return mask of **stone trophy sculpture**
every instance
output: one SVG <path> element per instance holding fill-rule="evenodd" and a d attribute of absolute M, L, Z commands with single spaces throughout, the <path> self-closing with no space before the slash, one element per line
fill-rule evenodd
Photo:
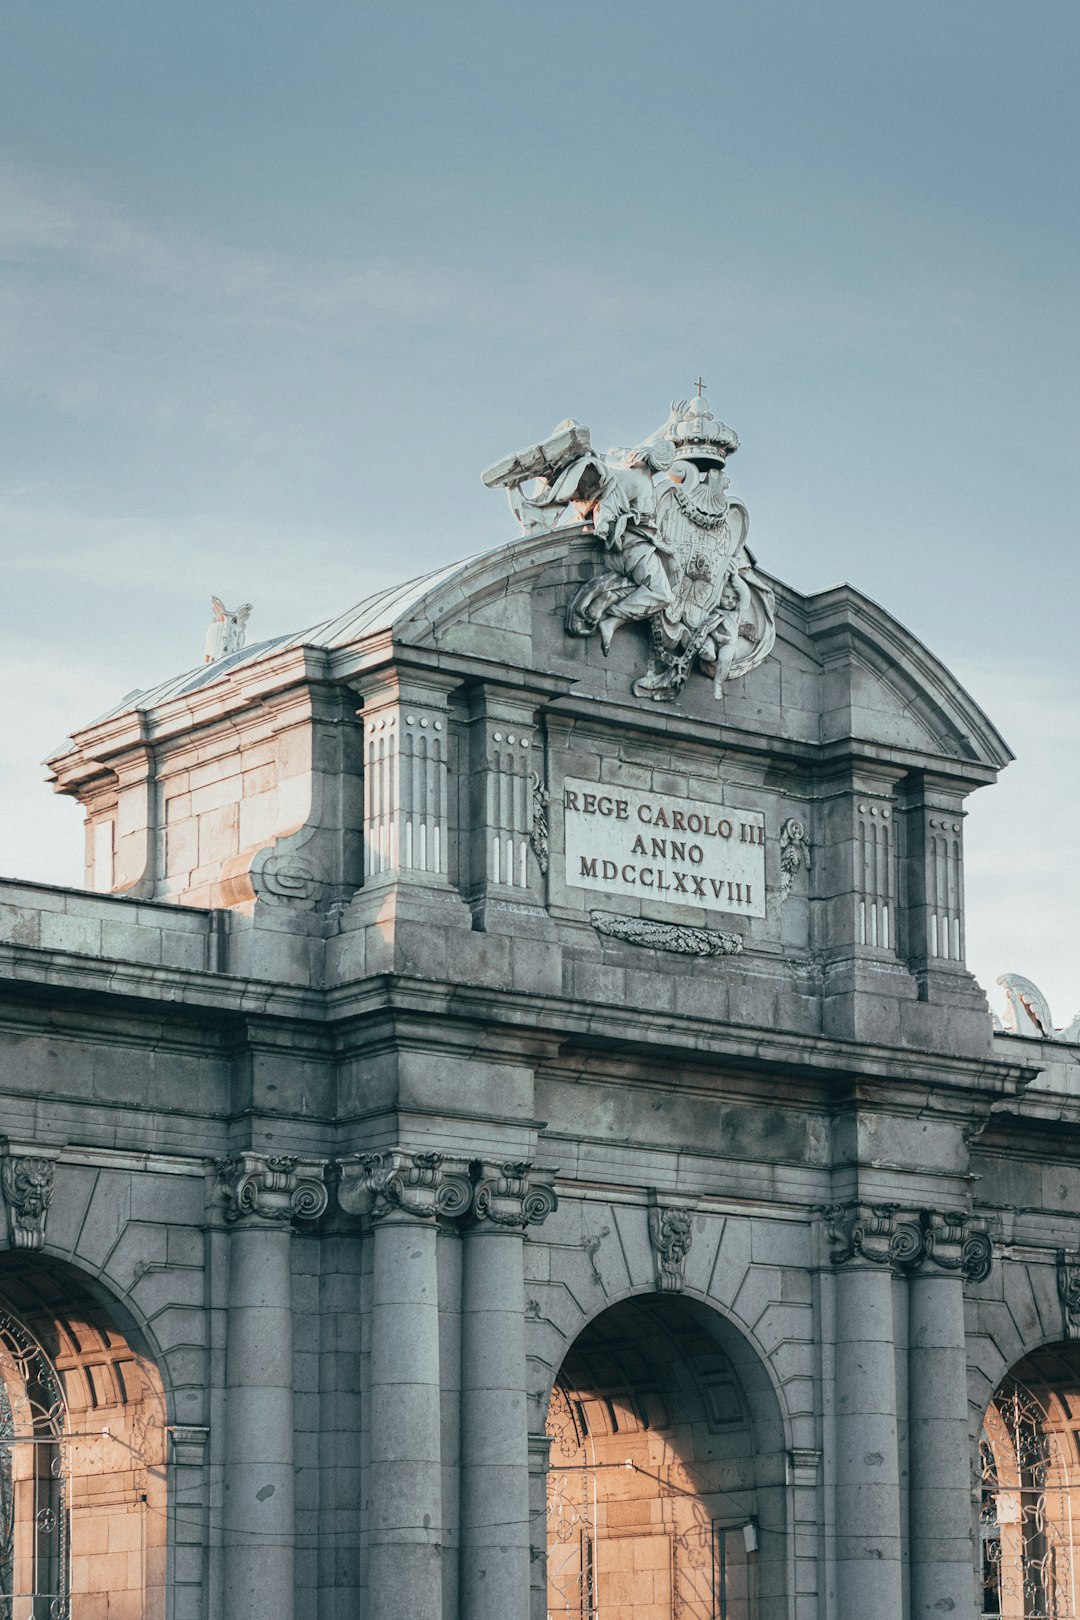
<path fill-rule="evenodd" d="M 632 684 L 635 696 L 673 702 L 696 664 L 712 681 L 718 698 L 726 682 L 744 676 L 766 659 L 775 641 L 775 596 L 745 545 L 749 522 L 745 505 L 727 497 L 726 458 L 739 447 L 736 433 L 714 417 L 701 393 L 694 400 L 673 402 L 665 424 L 633 449 L 593 450 L 588 428 L 568 418 L 545 441 L 504 459 L 482 474 L 487 487 L 506 487 L 512 510 L 527 535 L 556 529 L 571 510 L 592 529 L 603 546 L 605 569 L 582 585 L 567 607 L 566 630 L 577 636 L 598 635 L 605 656 L 617 631 L 627 623 L 646 622 L 651 629 L 652 655 L 648 671 Z"/>
<path fill-rule="evenodd" d="M 207 665 L 244 647 L 247 621 L 253 609 L 251 603 L 245 603 L 234 610 L 228 610 L 217 596 L 211 596 L 213 619 L 207 633 L 204 660 Z"/>

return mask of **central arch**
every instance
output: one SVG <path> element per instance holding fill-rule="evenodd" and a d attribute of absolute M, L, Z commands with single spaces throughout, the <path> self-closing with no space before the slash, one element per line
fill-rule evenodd
<path fill-rule="evenodd" d="M 630 1298 L 606 1309 L 585 1328 L 568 1350 L 553 1386 L 546 1427 L 550 1445 L 547 1482 L 547 1615 L 555 1620 L 673 1620 L 779 1620 L 785 1612 L 786 1502 L 783 1424 L 777 1400 L 764 1367 L 744 1337 L 714 1310 L 685 1296 L 651 1295 Z"/>

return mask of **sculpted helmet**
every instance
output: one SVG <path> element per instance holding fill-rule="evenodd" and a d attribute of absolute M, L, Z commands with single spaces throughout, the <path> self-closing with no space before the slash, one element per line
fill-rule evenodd
<path fill-rule="evenodd" d="M 681 417 L 669 425 L 665 435 L 673 445 L 676 459 L 689 461 L 701 466 L 709 464 L 723 467 L 728 456 L 738 449 L 739 441 L 735 432 L 712 415 L 707 402 L 703 397 L 694 397 Z"/>

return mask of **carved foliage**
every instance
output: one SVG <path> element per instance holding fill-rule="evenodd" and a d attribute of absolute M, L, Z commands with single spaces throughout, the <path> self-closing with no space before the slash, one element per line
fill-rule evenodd
<path fill-rule="evenodd" d="M 226 1206 L 226 1220 L 233 1222 L 248 1218 L 286 1224 L 294 1219 L 313 1220 L 322 1215 L 327 1206 L 328 1196 L 324 1178 L 325 1166 L 321 1161 L 305 1161 L 291 1155 L 267 1156 L 246 1152 L 220 1161 L 218 1165 L 218 1185 Z"/>
<path fill-rule="evenodd" d="M 668 924 L 622 914 L 594 910 L 589 913 L 592 924 L 598 933 L 648 947 L 681 954 L 710 957 L 741 954 L 743 947 L 742 935 L 694 927 Z"/>
<path fill-rule="evenodd" d="M 532 791 L 532 815 L 529 842 L 541 874 L 547 874 L 549 863 L 549 826 L 548 807 L 550 795 L 547 788 L 535 770 L 528 775 Z"/>
<path fill-rule="evenodd" d="M 808 871 L 811 867 L 810 840 L 805 824 L 795 818 L 788 818 L 782 825 L 780 833 L 781 901 L 786 900 L 791 891 L 796 876 L 804 863 Z"/>
<path fill-rule="evenodd" d="M 943 1271 L 958 1272 L 969 1282 L 982 1282 L 989 1276 L 992 1265 L 992 1243 L 987 1233 L 970 1227 L 970 1217 L 965 1211 L 900 1211 L 900 1206 L 890 1203 L 867 1205 L 851 1202 L 827 1206 L 823 1211 L 832 1263 L 838 1265 L 857 1258 L 908 1273 L 928 1263 Z"/>
<path fill-rule="evenodd" d="M 54 1165 L 51 1159 L 43 1157 L 9 1155 L 4 1158 L 1 1170 L 3 1194 L 8 1210 L 13 1247 L 38 1250 L 43 1246 L 46 1220 L 53 1193 Z"/>
<path fill-rule="evenodd" d="M 661 1292 L 681 1293 L 684 1287 L 686 1258 L 692 1243 L 692 1211 L 685 1209 L 652 1207 L 648 1214 L 648 1228 L 655 1264 L 657 1289 Z"/>

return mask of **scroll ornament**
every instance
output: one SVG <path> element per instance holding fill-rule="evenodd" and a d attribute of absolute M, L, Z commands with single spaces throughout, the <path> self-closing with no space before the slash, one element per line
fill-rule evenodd
<path fill-rule="evenodd" d="M 688 1209 L 652 1207 L 648 1213 L 648 1229 L 655 1262 L 657 1290 L 661 1292 L 682 1293 L 685 1281 L 685 1262 L 692 1243 L 692 1211 Z"/>
<path fill-rule="evenodd" d="M 551 1182 L 534 1179 L 533 1165 L 524 1161 L 509 1161 L 496 1165 L 479 1165 L 473 1201 L 473 1215 L 479 1221 L 487 1221 L 497 1226 L 523 1229 L 532 1224 L 541 1224 L 557 1206 L 557 1196 Z"/>
<path fill-rule="evenodd" d="M 832 1263 L 837 1266 L 856 1258 L 910 1273 L 927 1263 L 941 1270 L 961 1274 L 965 1280 L 976 1284 L 988 1278 L 992 1265 L 992 1244 L 988 1233 L 970 1226 L 971 1217 L 965 1211 L 903 1211 L 894 1202 L 865 1205 L 853 1201 L 827 1206 L 823 1210 Z"/>
<path fill-rule="evenodd" d="M 1057 1278 L 1059 1295 L 1062 1307 L 1064 1336 L 1067 1340 L 1080 1339 L 1080 1253 L 1073 1251 L 1060 1251 L 1058 1258 Z"/>
<path fill-rule="evenodd" d="M 328 1201 L 324 1161 L 303 1160 L 291 1155 L 264 1155 L 246 1152 L 221 1160 L 218 1165 L 218 1184 L 226 1206 L 226 1220 L 233 1223 L 247 1218 L 285 1224 L 296 1219 L 312 1221 L 324 1214 Z"/>
<path fill-rule="evenodd" d="M 489 1164 L 479 1160 L 451 1159 L 438 1152 L 411 1152 L 395 1149 L 358 1155 L 343 1165 L 338 1195 L 343 1210 L 379 1221 L 396 1211 L 423 1220 L 438 1218 L 459 1223 L 488 1222 L 495 1226 L 520 1229 L 542 1222 L 557 1206 L 557 1196 L 546 1172 L 543 1180 L 537 1179 L 531 1163 L 518 1161 Z"/>
<path fill-rule="evenodd" d="M 396 1149 L 362 1154 L 344 1164 L 338 1191 L 339 1201 L 347 1213 L 369 1216 L 379 1221 L 395 1211 L 426 1220 L 437 1216 L 456 1217 L 465 1214 L 471 1205 L 473 1188 L 465 1167 L 454 1168 L 439 1152 L 408 1153 Z"/>
<path fill-rule="evenodd" d="M 8 1209 L 13 1247 L 40 1251 L 44 1242 L 45 1224 L 53 1193 L 54 1179 L 54 1163 L 49 1157 L 10 1155 L 3 1159 L 1 1172 L 3 1193 Z"/>

